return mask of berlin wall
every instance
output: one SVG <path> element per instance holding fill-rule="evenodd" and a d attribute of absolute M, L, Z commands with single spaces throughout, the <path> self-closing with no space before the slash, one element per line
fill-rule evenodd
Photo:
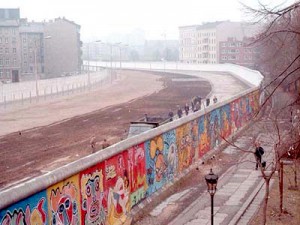
<path fill-rule="evenodd" d="M 190 167 L 213 149 L 219 146 L 222 142 L 221 136 L 227 138 L 235 134 L 251 122 L 251 118 L 259 109 L 259 100 L 260 92 L 258 87 L 256 86 L 225 101 L 210 106 L 202 110 L 139 135 L 127 139 L 96 153 L 83 158 L 46 174 L 3 191 L 0 194 L 0 225 L 19 224 L 29 225 L 36 224 L 77 224 L 107 224 L 112 225 L 124 223 L 127 217 L 135 206 L 178 178 Z"/>

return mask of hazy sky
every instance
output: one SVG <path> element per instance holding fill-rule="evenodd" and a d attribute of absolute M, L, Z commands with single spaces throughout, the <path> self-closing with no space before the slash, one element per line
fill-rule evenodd
<path fill-rule="evenodd" d="M 137 28 L 142 28 L 146 33 L 146 39 L 162 39 L 162 34 L 166 33 L 166 39 L 178 39 L 178 26 L 186 25 L 199 24 L 210 21 L 223 20 L 240 21 L 246 18 L 240 2 L 253 6 L 257 5 L 257 0 L 84 0 L 0 0 L 0 8 L 11 7 L 20 7 L 21 17 L 37 21 L 47 20 L 63 16 L 70 20 L 72 20 L 81 26 L 81 34 L 83 41 L 87 40 L 101 38 L 113 33 L 128 33 Z M 266 3 L 281 3 L 285 0 L 262 0 Z M 286 0 L 289 2 L 295 2 L 292 0 Z"/>

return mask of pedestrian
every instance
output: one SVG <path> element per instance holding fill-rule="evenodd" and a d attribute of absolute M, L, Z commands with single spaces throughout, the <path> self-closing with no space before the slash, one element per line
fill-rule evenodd
<path fill-rule="evenodd" d="M 92 153 L 95 153 L 96 151 L 96 142 L 97 144 L 96 137 L 94 136 L 92 137 L 91 137 L 90 141 L 90 145 L 92 149 Z"/>
<path fill-rule="evenodd" d="M 189 106 L 186 102 L 186 104 L 184 108 L 186 115 L 188 115 L 189 111 Z"/>
<path fill-rule="evenodd" d="M 168 113 L 170 120 L 170 121 L 174 121 L 173 120 L 174 113 L 170 110 L 169 115 Z"/>
<path fill-rule="evenodd" d="M 217 103 L 217 98 L 218 97 L 214 96 L 213 101 L 213 103 Z"/>
<path fill-rule="evenodd" d="M 255 154 L 254 152 L 256 159 L 256 171 L 258 168 L 259 164 L 261 164 L 262 155 L 264 154 L 264 149 L 261 147 L 259 142 L 258 142 L 254 145 L 256 146 L 255 150 Z"/>
<path fill-rule="evenodd" d="M 206 100 L 206 106 L 209 106 L 210 103 L 210 99 L 208 97 Z"/>
<path fill-rule="evenodd" d="M 179 106 L 177 113 L 178 117 L 181 118 L 183 113 L 181 108 Z"/>
<path fill-rule="evenodd" d="M 102 149 L 104 149 L 110 146 L 110 145 L 105 138 L 102 143 Z"/>

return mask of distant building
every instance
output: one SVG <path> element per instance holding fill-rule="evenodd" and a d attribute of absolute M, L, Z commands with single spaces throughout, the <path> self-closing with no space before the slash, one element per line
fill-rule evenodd
<path fill-rule="evenodd" d="M 243 38 L 252 35 L 252 29 L 248 28 L 251 26 L 238 22 L 222 21 L 216 21 L 218 22 L 205 23 L 201 25 L 183 26 L 179 28 L 179 58 L 181 62 L 188 63 L 205 64 L 210 63 L 220 63 L 220 58 L 219 45 L 221 41 L 226 41 L 229 37 L 233 37 L 239 40 L 243 40 Z"/>
<path fill-rule="evenodd" d="M 64 18 L 58 18 L 52 21 L 45 23 L 44 32 L 44 37 L 52 37 L 45 41 L 45 72 L 46 76 L 58 76 L 64 73 L 77 73 L 81 72 L 82 61 L 81 56 L 81 49 L 82 43 L 80 40 L 80 26 L 77 24 Z"/>
<path fill-rule="evenodd" d="M 37 77 L 44 73 L 44 58 L 45 54 L 44 49 L 44 23 L 33 22 L 29 22 L 25 19 L 21 19 L 20 27 L 19 28 L 20 40 L 21 68 L 21 74 L 22 80 L 35 79 L 35 72 L 37 72 Z"/>
<path fill-rule="evenodd" d="M 19 82 L 20 66 L 20 47 L 19 30 L 20 16 L 19 9 L 0 9 L 0 80 L 5 81 L 9 80 L 15 82 Z"/>
<path fill-rule="evenodd" d="M 219 47 L 220 56 L 219 57 L 219 62 L 222 63 L 229 63 L 241 65 L 246 67 L 255 69 L 256 67 L 255 62 L 256 64 L 256 59 L 258 55 L 259 51 L 258 47 L 251 43 L 255 40 L 249 38 L 245 38 L 241 41 L 240 41 L 235 38 L 229 38 L 225 41 L 221 41 Z"/>

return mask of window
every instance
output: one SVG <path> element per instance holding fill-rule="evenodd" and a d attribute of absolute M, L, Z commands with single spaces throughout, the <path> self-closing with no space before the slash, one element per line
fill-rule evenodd
<path fill-rule="evenodd" d="M 17 64 L 17 59 L 15 57 L 13 60 L 13 65 L 16 66 Z"/>
<path fill-rule="evenodd" d="M 13 48 L 13 53 L 16 54 L 16 48 Z"/>
<path fill-rule="evenodd" d="M 5 43 L 8 43 L 8 38 L 5 38 Z"/>
<path fill-rule="evenodd" d="M 4 77 L 3 76 L 3 71 L 4 70 L 0 69 L 0 78 Z"/>
<path fill-rule="evenodd" d="M 222 47 L 226 47 L 226 43 L 222 43 Z"/>
<path fill-rule="evenodd" d="M 0 37 L 0 45 L 2 42 L 2 37 Z"/>
<path fill-rule="evenodd" d="M 16 43 L 16 38 L 14 37 L 12 37 L 12 43 Z"/>
<path fill-rule="evenodd" d="M 5 62 L 6 65 L 9 65 L 10 61 L 9 63 L 10 60 L 7 58 Z"/>
<path fill-rule="evenodd" d="M 26 38 L 23 38 L 23 43 L 26 43 Z"/>
<path fill-rule="evenodd" d="M 0 48 L 0 54 L 4 53 L 3 52 L 3 48 Z"/>
<path fill-rule="evenodd" d="M 0 65 L 3 65 L 3 59 L 0 59 Z"/>
<path fill-rule="evenodd" d="M 8 70 L 6 70 L 6 77 L 9 78 L 10 78 L 10 71 Z"/>
<path fill-rule="evenodd" d="M 7 48 L 5 48 L 5 54 L 8 54 L 9 53 L 9 49 Z"/>

